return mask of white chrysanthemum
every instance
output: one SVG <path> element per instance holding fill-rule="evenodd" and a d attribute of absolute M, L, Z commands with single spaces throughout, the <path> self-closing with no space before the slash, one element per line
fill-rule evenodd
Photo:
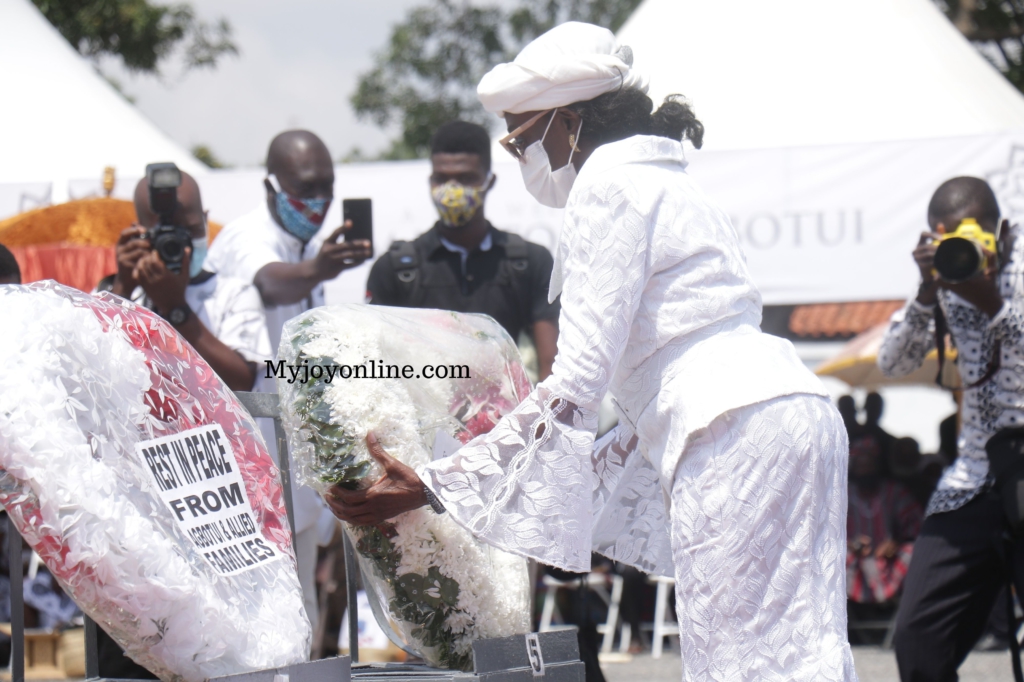
<path fill-rule="evenodd" d="M 309 627 L 292 561 L 280 561 L 231 577 L 214 577 L 193 547 L 179 536 L 170 513 L 136 459 L 134 445 L 148 433 L 152 418 L 142 396 L 152 386 L 144 356 L 116 329 L 105 332 L 93 311 L 73 303 L 52 284 L 51 288 L 0 287 L 0 303 L 5 315 L 5 332 L 0 337 L 0 478 L 5 493 L 14 493 L 7 511 L 20 519 L 23 504 L 39 506 L 40 516 L 24 534 L 34 547 L 45 538 L 58 538 L 68 547 L 61 566 L 51 566 L 66 590 L 84 610 L 127 645 L 127 653 L 164 679 L 198 682 L 216 676 L 275 667 L 307 659 Z"/>
<path fill-rule="evenodd" d="M 467 326 L 467 318 L 443 312 L 358 306 L 319 308 L 286 324 L 279 357 L 293 364 L 298 357 L 315 358 L 338 365 L 356 366 L 375 361 L 418 368 L 427 363 L 469 365 L 473 377 L 494 377 L 506 372 L 506 358 L 495 352 L 494 339 L 499 337 L 512 344 L 493 320 L 474 320 L 478 326 L 494 325 L 490 336 Z M 529 631 L 528 584 L 525 561 L 482 544 L 447 515 L 436 515 L 426 507 L 394 518 L 395 535 L 389 539 L 402 558 L 399 565 L 391 569 L 395 577 L 413 573 L 426 576 L 432 567 L 459 585 L 457 606 L 446 621 L 457 654 L 468 654 L 473 641 Z M 373 461 L 361 438 L 372 430 L 390 456 L 416 469 L 431 460 L 433 437 L 439 428 L 450 428 L 453 420 L 449 412 L 456 401 L 483 397 L 459 394 L 463 389 L 455 380 L 359 379 L 334 379 L 324 390 L 324 399 L 331 409 L 331 424 L 340 426 L 356 440 L 355 451 L 358 461 Z M 291 407 L 301 388 L 296 384 L 279 379 L 291 449 L 302 481 L 324 492 L 326 487 L 313 468 L 314 451 L 308 430 Z M 392 613 L 390 623 L 380 623 L 386 632 L 400 632 L 403 645 L 430 661 L 436 661 L 436 653 L 415 638 L 413 624 L 402 622 Z M 363 578 L 385 609 L 394 596 L 392 588 L 371 570 L 363 570 Z M 381 473 L 375 462 L 366 479 L 373 480 Z"/>

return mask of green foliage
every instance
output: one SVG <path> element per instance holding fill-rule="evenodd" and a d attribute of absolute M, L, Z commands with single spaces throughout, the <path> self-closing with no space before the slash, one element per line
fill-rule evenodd
<path fill-rule="evenodd" d="M 108 55 L 119 57 L 128 69 L 138 72 L 159 74 L 159 65 L 178 47 L 182 47 L 186 69 L 213 67 L 222 56 L 238 54 L 238 49 L 231 39 L 231 27 L 223 18 L 211 24 L 198 19 L 190 4 L 161 5 L 145 0 L 32 0 L 41 12 L 82 55 L 92 58 Z"/>
<path fill-rule="evenodd" d="M 209 146 L 200 144 L 192 147 L 191 152 L 193 156 L 207 166 L 214 169 L 227 168 L 228 166 L 217 157 Z"/>
<path fill-rule="evenodd" d="M 476 85 L 485 73 L 498 63 L 512 59 L 522 46 L 555 25 L 570 20 L 579 20 L 606 26 L 615 32 L 625 21 L 641 0 L 521 0 L 513 9 L 472 5 L 466 0 L 434 0 L 431 4 L 411 10 L 405 21 L 394 28 L 386 48 L 375 56 L 375 67 L 361 76 L 351 101 L 358 116 L 382 127 L 397 127 L 401 132 L 381 158 L 390 160 L 427 157 L 431 134 L 442 123 L 459 118 L 492 127 L 497 121 L 482 109 L 476 97 Z"/>
<path fill-rule="evenodd" d="M 472 653 L 459 654 L 455 650 L 456 636 L 447 624 L 447 620 L 460 610 L 458 606 L 459 586 L 457 582 L 443 575 L 436 566 L 430 566 L 425 576 L 417 573 L 396 574 L 402 559 L 401 553 L 389 539 L 397 532 L 392 524 L 386 523 L 379 526 L 352 526 L 351 531 L 356 538 L 355 550 L 367 560 L 374 574 L 389 585 L 394 595 L 386 605 L 392 615 L 414 626 L 411 633 L 422 645 L 434 648 L 442 668 L 469 671 L 473 670 Z"/>
<path fill-rule="evenodd" d="M 1024 0 L 935 0 L 937 5 L 957 27 L 1004 75 L 1016 87 L 1024 93 Z"/>

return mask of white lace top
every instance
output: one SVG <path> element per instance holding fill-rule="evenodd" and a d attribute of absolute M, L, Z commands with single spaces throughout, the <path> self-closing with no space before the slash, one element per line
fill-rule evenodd
<path fill-rule="evenodd" d="M 996 317 L 990 320 L 985 313 L 953 293 L 940 289 L 938 299 L 947 320 L 947 325 L 958 350 L 957 366 L 965 384 L 974 384 L 984 377 L 990 365 L 996 340 L 1001 344 L 1000 366 L 993 378 L 982 385 L 964 390 L 957 459 L 946 469 L 925 511 L 928 515 L 959 508 L 975 497 L 987 484 L 989 466 L 984 445 L 999 429 L 1024 427 L 1024 278 L 1024 240 L 1019 229 L 1015 227 L 1013 244 L 1008 261 L 998 276 L 998 284 L 1005 304 Z M 878 355 L 878 365 L 885 376 L 902 377 L 918 368 L 935 345 L 934 306 L 924 306 L 911 299 L 904 308 L 894 313 Z"/>
<path fill-rule="evenodd" d="M 827 394 L 819 380 L 805 368 L 788 341 L 760 333 L 761 300 L 747 269 L 736 232 L 726 215 L 704 195 L 687 174 L 682 144 L 662 137 L 639 136 L 599 147 L 581 169 L 570 196 L 556 254 L 550 297 L 561 295 L 559 350 L 551 376 L 489 433 L 473 440 L 451 456 L 428 465 L 419 474 L 456 520 L 491 545 L 573 571 L 589 571 L 592 550 L 650 572 L 673 575 L 668 530 L 668 493 L 689 436 L 728 410 L 795 393 Z M 609 389 L 614 396 L 621 425 L 595 444 L 598 405 Z"/>

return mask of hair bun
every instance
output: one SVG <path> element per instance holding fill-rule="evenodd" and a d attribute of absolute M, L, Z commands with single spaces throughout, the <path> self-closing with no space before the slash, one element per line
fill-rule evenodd
<path fill-rule="evenodd" d="M 632 67 L 633 63 L 633 50 L 627 45 L 620 45 L 613 55 L 618 58 L 629 67 Z"/>

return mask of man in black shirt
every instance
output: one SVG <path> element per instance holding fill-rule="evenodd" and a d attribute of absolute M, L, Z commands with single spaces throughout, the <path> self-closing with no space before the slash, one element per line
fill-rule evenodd
<path fill-rule="evenodd" d="M 398 241 L 374 263 L 367 284 L 367 299 L 371 304 L 436 309 L 489 314 L 504 327 L 515 342 L 522 330 L 531 334 L 537 351 L 540 380 L 549 375 L 556 350 L 558 303 L 548 303 L 547 296 L 553 260 L 546 248 L 523 240 L 520 236 L 495 229 L 484 217 L 484 200 L 497 179 L 491 171 L 491 140 L 483 126 L 456 120 L 440 127 L 432 139 L 430 189 L 441 219 L 428 231 L 412 242 Z"/>

